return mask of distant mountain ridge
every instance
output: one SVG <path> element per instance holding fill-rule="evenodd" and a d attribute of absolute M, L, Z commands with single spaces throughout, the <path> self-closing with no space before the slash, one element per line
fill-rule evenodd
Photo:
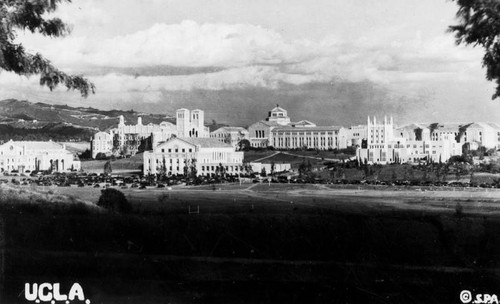
<path fill-rule="evenodd" d="M 18 140 L 32 140 L 36 139 L 43 140 L 54 139 L 52 140 L 88 141 L 93 134 L 99 131 L 104 131 L 114 127 L 118 124 L 118 117 L 123 114 L 126 124 L 136 124 L 138 117 L 142 117 L 143 124 L 155 123 L 156 124 L 166 120 L 175 123 L 175 118 L 164 114 L 148 114 L 134 111 L 116 110 L 111 110 L 105 111 L 89 107 L 73 107 L 65 105 L 54 105 L 43 103 L 33 103 L 25 100 L 8 99 L 0 101 L 0 142 L 11 139 Z"/>
<path fill-rule="evenodd" d="M 41 103 L 34 103 L 23 100 L 7 99 L 0 101 L 0 123 L 6 123 L 11 124 L 15 122 L 32 122 L 35 120 L 39 123 L 63 123 L 80 127 L 85 127 L 97 130 L 105 130 L 115 126 L 118 122 L 118 117 L 122 114 L 125 118 L 125 124 L 136 124 L 138 116 L 142 117 L 143 124 L 154 123 L 158 123 L 162 121 L 167 121 L 174 122 L 175 118 L 164 114 L 153 114 L 138 112 L 131 110 L 101 110 L 90 107 L 74 107 L 66 105 L 61 105 Z"/>

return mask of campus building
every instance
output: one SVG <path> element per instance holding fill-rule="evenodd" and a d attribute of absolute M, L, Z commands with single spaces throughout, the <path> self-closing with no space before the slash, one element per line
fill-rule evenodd
<path fill-rule="evenodd" d="M 488 149 L 500 149 L 500 125 L 495 123 L 477 122 L 468 125 L 463 133 L 463 139 L 465 143 L 469 143 L 471 149 L 476 149 L 479 147 L 484 147 Z"/>
<path fill-rule="evenodd" d="M 275 128 L 271 132 L 271 146 L 277 149 L 307 149 L 311 148 L 321 150 L 336 149 L 340 148 L 339 135 L 339 131 L 343 128 L 334 126 L 328 127 L 300 127 L 284 126 Z"/>
<path fill-rule="evenodd" d="M 236 175 L 242 172 L 243 168 L 243 152 L 236 152 L 234 147 L 230 145 L 213 138 L 179 137 L 172 138 L 155 146 L 152 151 L 148 151 L 144 152 L 143 172 L 145 175 L 163 173 L 167 175 L 187 175 L 192 174 L 194 169 L 197 176 L 214 176 L 217 174 L 223 174 Z"/>
<path fill-rule="evenodd" d="M 11 140 L 0 146 L 0 172 L 8 172 L 17 171 L 21 173 L 28 171 L 42 171 L 51 170 L 57 172 L 66 172 L 74 170 L 78 170 L 81 168 L 80 160 L 72 153 L 66 149 L 65 144 L 60 144 L 50 141 L 45 142 L 39 141 L 13 141 Z"/>
<path fill-rule="evenodd" d="M 424 161 L 445 162 L 452 156 L 462 154 L 462 143 L 456 141 L 455 133 L 448 130 L 441 132 L 433 139 L 431 130 L 427 127 L 417 124 L 413 124 L 398 128 L 394 128 L 392 116 L 389 121 L 385 117 L 383 122 L 378 123 L 375 117 L 372 122 L 368 117 L 367 130 L 367 136 L 362 142 L 361 147 L 357 148 L 356 155 L 357 159 L 361 162 L 384 164 L 398 162 L 417 162 Z"/>
<path fill-rule="evenodd" d="M 487 149 L 500 149 L 500 125 L 496 123 L 484 122 L 474 122 L 470 123 L 434 123 L 429 125 L 431 132 L 431 140 L 438 140 L 445 136 L 449 137 L 454 136 L 456 141 L 467 145 L 470 150 L 475 150 L 480 147 L 484 147 Z"/>
<path fill-rule="evenodd" d="M 91 139 L 91 148 L 92 158 L 96 158 L 96 157 L 99 153 L 103 153 L 105 155 L 109 155 L 113 148 L 113 139 L 112 135 L 106 132 L 97 132 Z"/>
<path fill-rule="evenodd" d="M 240 127 L 222 127 L 211 132 L 210 137 L 218 140 L 221 142 L 226 143 L 236 148 L 237 148 L 239 143 L 243 140 L 249 140 L 249 131 L 244 128 Z"/>
<path fill-rule="evenodd" d="M 271 132 L 274 128 L 289 125 L 291 121 L 286 110 L 282 108 L 278 105 L 274 108 L 268 112 L 268 117 L 264 120 L 262 120 L 251 125 L 248 127 L 250 146 L 258 148 L 264 148 L 272 145 L 272 136 Z"/>
<path fill-rule="evenodd" d="M 133 155 L 137 153 L 142 140 L 150 137 L 155 134 L 157 140 L 164 141 L 174 136 L 179 137 L 199 137 L 204 138 L 209 137 L 209 128 L 204 126 L 204 112 L 200 110 L 177 109 L 176 114 L 176 124 L 164 121 L 159 124 L 151 124 L 143 125 L 142 121 L 142 117 L 138 117 L 137 125 L 126 125 L 123 116 L 120 116 L 118 126 L 109 131 L 109 136 L 102 133 L 106 132 L 99 132 L 91 139 L 92 157 L 95 157 L 99 153 L 103 153 L 109 156 L 114 153 L 118 154 Z"/>
<path fill-rule="evenodd" d="M 346 128 L 342 128 L 342 129 L 339 134 L 339 138 L 340 144 L 341 146 L 350 147 L 360 147 L 363 139 L 367 138 L 367 125 L 355 125 L 357 126 L 353 126 Z"/>
<path fill-rule="evenodd" d="M 303 120 L 296 122 L 292 122 L 286 110 L 278 105 L 269 112 L 267 118 L 251 125 L 248 130 L 250 139 L 249 140 L 252 147 L 272 147 L 278 149 L 318 149 L 323 150 L 344 148 L 347 141 L 343 132 L 343 128 L 332 126 L 319 126 L 307 120 Z"/>

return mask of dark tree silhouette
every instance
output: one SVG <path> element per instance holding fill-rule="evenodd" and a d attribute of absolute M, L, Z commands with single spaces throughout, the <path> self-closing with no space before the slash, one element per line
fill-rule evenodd
<path fill-rule="evenodd" d="M 25 49 L 22 44 L 15 42 L 17 35 L 16 30 L 27 30 L 33 33 L 38 33 L 50 37 L 57 37 L 66 35 L 70 32 L 68 26 L 58 18 L 48 18 L 47 15 L 56 10 L 58 5 L 63 2 L 71 2 L 71 0 L 32 0 L 28 1 L 8 0 L 0 0 L 0 71 L 3 70 L 25 76 L 40 75 L 40 85 L 45 86 L 52 90 L 60 84 L 64 85 L 69 89 L 78 90 L 83 97 L 87 97 L 89 93 L 95 93 L 95 86 L 85 78 L 81 76 L 69 75 L 59 70 L 51 64 L 51 62 L 38 53 L 34 54 L 28 53 Z"/>
<path fill-rule="evenodd" d="M 455 33 L 456 43 L 483 47 L 485 52 L 482 63 L 486 70 L 486 76 L 487 80 L 496 82 L 497 86 L 495 93 L 492 95 L 492 99 L 500 98 L 500 42 L 499 38 L 500 32 L 500 2 L 493 0 L 455 0 L 459 8 L 457 14 L 458 24 L 449 26 L 449 31 Z"/>
<path fill-rule="evenodd" d="M 112 171 L 111 162 L 108 160 L 104 165 L 104 174 L 110 174 Z"/>
<path fill-rule="evenodd" d="M 110 211 L 121 213 L 127 213 L 131 211 L 132 207 L 130 203 L 126 198 L 124 194 L 120 191 L 115 189 L 110 188 L 101 191 L 101 195 L 97 203 L 97 205 Z"/>

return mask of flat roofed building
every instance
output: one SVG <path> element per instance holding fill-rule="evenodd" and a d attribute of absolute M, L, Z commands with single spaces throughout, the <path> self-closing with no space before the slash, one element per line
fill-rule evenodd
<path fill-rule="evenodd" d="M 44 142 L 40 141 L 10 141 L 0 146 L 0 171 L 7 172 L 17 171 L 21 173 L 28 171 L 43 171 L 50 170 L 58 172 L 67 172 L 73 170 L 79 170 L 81 165 L 78 158 L 65 148 L 65 145 L 49 141 Z"/>
<path fill-rule="evenodd" d="M 271 144 L 275 149 L 316 149 L 320 150 L 337 149 L 339 148 L 339 132 L 342 128 L 333 126 L 329 127 L 295 127 L 288 126 L 284 127 L 276 127 L 271 131 L 272 137 L 271 135 L 272 140 Z"/>
<path fill-rule="evenodd" d="M 358 125 L 356 126 L 352 126 L 348 128 L 343 128 L 342 132 L 340 134 L 341 145 L 345 146 L 346 147 L 354 147 L 361 146 L 361 142 L 362 140 L 367 138 L 367 125 Z"/>

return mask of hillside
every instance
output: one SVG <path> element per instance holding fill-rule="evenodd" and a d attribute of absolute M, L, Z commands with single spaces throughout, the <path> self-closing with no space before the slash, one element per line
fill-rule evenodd
<path fill-rule="evenodd" d="M 88 128 L 96 130 L 104 130 L 116 126 L 119 116 L 124 115 L 126 124 L 131 124 L 136 123 L 139 116 L 143 117 L 143 124 L 154 123 L 159 123 L 162 121 L 173 121 L 173 117 L 169 117 L 164 114 L 149 114 L 133 111 L 116 110 L 104 111 L 89 107 L 73 107 L 65 105 L 54 105 L 43 103 L 32 103 L 28 101 L 21 101 L 13 99 L 8 99 L 0 101 L 0 123 L 7 124 L 18 127 L 33 127 L 37 124 L 56 123 L 61 123 L 81 128 Z"/>
<path fill-rule="evenodd" d="M 43 103 L 34 103 L 27 101 L 21 101 L 13 99 L 0 100 L 0 141 L 11 139 L 18 140 L 46 140 L 51 139 L 61 141 L 77 141 L 88 140 L 96 132 L 106 130 L 116 126 L 120 115 L 124 115 L 126 124 L 135 124 L 139 116 L 141 116 L 144 124 L 153 123 L 157 124 L 163 121 L 167 121 L 174 122 L 175 119 L 164 114 L 149 114 L 132 111 L 114 110 L 104 111 L 89 107 L 73 107 L 65 105 L 54 105 Z"/>

